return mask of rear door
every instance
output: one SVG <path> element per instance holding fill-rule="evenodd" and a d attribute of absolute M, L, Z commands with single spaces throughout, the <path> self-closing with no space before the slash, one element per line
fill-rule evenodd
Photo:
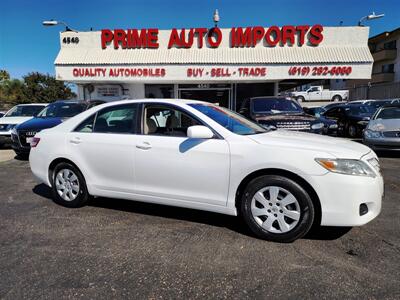
<path fill-rule="evenodd" d="M 134 193 L 134 162 L 135 148 L 137 141 L 137 135 L 136 135 L 138 115 L 138 104 L 124 104 L 104 108 L 81 123 L 73 132 L 69 133 L 67 144 L 71 153 L 76 159 L 85 173 L 89 184 L 100 190 Z"/>

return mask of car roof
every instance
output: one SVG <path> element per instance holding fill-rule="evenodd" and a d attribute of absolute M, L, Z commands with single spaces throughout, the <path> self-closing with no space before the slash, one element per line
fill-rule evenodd
<path fill-rule="evenodd" d="M 204 101 L 187 99 L 181 99 L 161 98 L 143 98 L 141 99 L 126 99 L 122 100 L 105 102 L 102 106 L 102 107 L 122 104 L 137 103 L 146 103 L 144 102 L 155 103 L 153 102 L 168 104 L 174 104 L 178 105 L 185 104 L 192 104 L 196 103 L 201 104 L 212 104 L 212 103 Z"/>
<path fill-rule="evenodd" d="M 47 103 L 23 103 L 15 105 L 18 106 L 36 106 L 38 105 L 43 106 L 41 105 L 45 106 L 49 104 Z"/>
<path fill-rule="evenodd" d="M 248 99 L 278 99 L 293 100 L 292 98 L 285 96 L 258 96 L 256 97 L 251 97 Z"/>
<path fill-rule="evenodd" d="M 389 103 L 387 104 L 386 104 L 380 107 L 383 108 L 400 108 L 400 103 Z"/>

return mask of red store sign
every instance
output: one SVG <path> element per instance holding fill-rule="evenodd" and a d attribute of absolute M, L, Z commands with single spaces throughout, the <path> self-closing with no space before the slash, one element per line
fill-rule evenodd
<path fill-rule="evenodd" d="M 306 44 L 313 46 L 318 46 L 323 40 L 323 26 L 318 24 L 313 26 L 305 25 L 296 26 L 288 25 L 282 27 L 272 26 L 266 29 L 260 26 L 241 28 L 243 27 L 232 27 L 229 34 L 229 47 L 233 48 L 240 47 L 254 47 L 260 43 L 268 47 L 283 46 L 289 46 L 295 44 L 302 46 Z M 103 50 L 112 45 L 116 49 L 159 48 L 158 35 L 160 30 L 154 29 L 116 29 L 112 30 L 104 28 L 101 32 L 101 44 Z M 191 47 L 203 48 L 205 45 L 212 48 L 216 48 L 220 46 L 223 36 L 223 32 L 217 27 L 209 29 L 205 28 L 177 29 L 172 29 L 168 41 L 168 48 L 193 48 Z"/>

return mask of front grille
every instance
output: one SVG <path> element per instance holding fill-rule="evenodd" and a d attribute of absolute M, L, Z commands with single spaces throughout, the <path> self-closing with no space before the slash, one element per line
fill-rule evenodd
<path fill-rule="evenodd" d="M 26 138 L 29 137 L 33 137 L 36 133 L 37 132 L 27 131 L 18 131 L 18 135 L 20 143 L 23 147 L 30 147 L 30 144 L 26 142 Z"/>
<path fill-rule="evenodd" d="M 385 137 L 392 138 L 396 138 L 396 137 L 400 138 L 400 131 L 385 131 L 387 132 L 383 132 L 383 136 Z"/>
<path fill-rule="evenodd" d="M 309 130 L 311 129 L 311 125 L 310 122 L 304 121 L 295 121 L 293 122 L 287 121 L 283 122 L 277 122 L 276 125 L 277 128 L 291 130 Z"/>

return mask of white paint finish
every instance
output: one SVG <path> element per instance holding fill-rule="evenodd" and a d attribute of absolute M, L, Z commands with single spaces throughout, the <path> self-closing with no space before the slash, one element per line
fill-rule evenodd
<path fill-rule="evenodd" d="M 150 147 L 146 149 L 136 148 L 135 177 L 136 193 L 144 195 L 152 195 L 159 197 L 171 198 L 179 200 L 187 200 L 215 205 L 226 206 L 229 183 L 229 175 L 230 159 L 228 143 L 222 139 L 208 139 L 204 140 L 196 139 L 188 139 L 183 137 L 149 136 L 138 136 L 138 146 L 144 145 Z"/>
<path fill-rule="evenodd" d="M 305 91 L 293 92 L 289 94 L 295 98 L 300 96 L 304 97 L 305 102 L 306 101 L 317 101 L 332 100 L 334 96 L 340 96 L 342 101 L 343 100 L 347 100 L 348 98 L 349 91 L 347 90 L 336 90 L 324 89 L 323 86 L 310 86 L 310 88 Z"/>
<path fill-rule="evenodd" d="M 70 133 L 75 126 L 100 108 L 128 102 L 124 101 L 105 104 L 80 114 L 51 129 L 45 130 L 37 134 L 41 140 L 36 148 L 31 149 L 30 162 L 32 171 L 36 178 L 49 185 L 48 174 L 49 165 L 55 158 L 64 157 L 73 161 L 81 170 L 87 182 L 89 192 L 93 195 L 151 202 L 199 209 L 229 214 L 237 214 L 235 203 L 236 192 L 240 183 L 245 177 L 253 172 L 264 169 L 281 169 L 298 175 L 311 185 L 318 195 L 322 210 L 322 225 L 357 226 L 367 223 L 379 214 L 381 207 L 381 199 L 383 192 L 383 180 L 377 170 L 375 178 L 331 173 L 315 162 L 315 158 L 335 158 L 360 159 L 372 167 L 368 159 L 377 157 L 368 147 L 347 140 L 303 133 L 277 131 L 247 136 L 236 135 L 186 104 L 193 101 L 152 99 L 160 103 L 171 103 L 194 114 L 219 134 L 223 139 L 209 139 L 198 142 L 182 137 L 131 135 L 116 137 L 112 135 L 87 133 L 88 138 L 81 137 L 83 142 L 73 145 L 68 141 L 75 133 Z M 368 203 L 369 211 L 365 216 L 359 216 L 358 210 L 360 203 Z M 89 141 L 94 142 L 91 147 Z"/>

